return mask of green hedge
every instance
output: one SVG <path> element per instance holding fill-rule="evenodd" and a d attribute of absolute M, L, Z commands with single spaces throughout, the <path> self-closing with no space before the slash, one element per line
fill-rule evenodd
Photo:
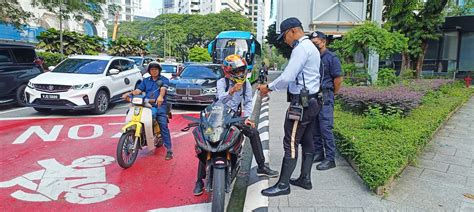
<path fill-rule="evenodd" d="M 410 163 L 430 140 L 432 136 L 439 126 L 444 122 L 451 112 L 468 100 L 470 96 L 474 93 L 474 89 L 465 89 L 461 82 L 442 87 L 438 92 L 429 92 L 423 99 L 423 104 L 414 110 L 405 118 L 390 119 L 393 122 L 390 128 L 371 128 L 367 126 L 374 122 L 373 117 L 356 115 L 342 110 L 340 106 L 336 104 L 335 113 L 335 125 L 334 131 L 339 151 L 345 156 L 350 158 L 355 162 L 359 169 L 359 173 L 364 182 L 373 190 L 388 183 L 392 177 L 398 175 L 401 170 Z"/>
<path fill-rule="evenodd" d="M 65 56 L 59 53 L 43 52 L 36 52 L 37 56 L 42 57 L 44 58 L 45 64 L 43 65 L 46 69 L 51 66 L 57 66 L 60 62 L 66 58 Z"/>

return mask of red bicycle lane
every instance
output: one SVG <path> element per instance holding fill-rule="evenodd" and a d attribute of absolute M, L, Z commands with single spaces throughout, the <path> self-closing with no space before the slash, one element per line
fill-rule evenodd
<path fill-rule="evenodd" d="M 0 174 L 0 211 L 49 211 L 54 210 L 79 211 L 123 211 L 136 210 L 141 211 L 160 208 L 167 208 L 209 202 L 209 198 L 206 194 L 196 198 L 192 193 L 195 180 L 197 165 L 194 149 L 194 140 L 190 131 L 184 132 L 179 131 L 189 122 L 180 115 L 175 115 L 169 124 L 172 138 L 174 157 L 171 161 L 164 161 L 166 151 L 163 147 L 152 151 L 146 149 L 139 152 L 139 156 L 132 167 L 127 169 L 120 168 L 115 160 L 116 148 L 120 134 L 120 130 L 125 116 L 31 119 L 4 120 L 0 121 L 0 132 L 1 136 L 0 145 L 1 152 L 0 163 L 2 170 Z"/>

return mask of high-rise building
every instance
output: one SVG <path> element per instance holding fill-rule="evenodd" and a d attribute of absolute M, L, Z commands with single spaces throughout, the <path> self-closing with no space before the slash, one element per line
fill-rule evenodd
<path fill-rule="evenodd" d="M 177 13 L 178 11 L 178 0 L 164 0 L 163 3 L 163 13 Z"/>
<path fill-rule="evenodd" d="M 200 0 L 178 0 L 177 7 L 177 13 L 182 14 L 200 14 L 201 12 L 201 5 Z"/>
<path fill-rule="evenodd" d="M 257 38 L 259 42 L 263 41 L 263 37 L 265 37 L 267 33 L 268 26 L 271 24 L 270 22 L 271 0 L 246 0 L 246 5 L 248 8 L 248 13 L 246 13 L 247 17 L 252 21 L 253 25 L 257 32 Z"/>
<path fill-rule="evenodd" d="M 105 12 L 104 16 L 108 24 L 113 24 L 115 17 L 115 15 L 108 13 L 108 9 L 110 5 L 116 5 L 121 7 L 121 11 L 119 12 L 119 16 L 118 18 L 119 22 L 123 21 L 127 21 L 144 20 L 151 19 L 159 15 L 160 13 L 159 9 L 153 10 L 151 8 L 151 0 L 107 0 L 106 7 L 105 5 L 104 12 Z"/>

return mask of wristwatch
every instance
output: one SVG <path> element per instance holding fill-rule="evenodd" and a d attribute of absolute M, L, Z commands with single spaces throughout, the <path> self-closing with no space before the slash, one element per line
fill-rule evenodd
<path fill-rule="evenodd" d="M 270 89 L 267 83 L 266 88 L 270 91 L 274 91 Z"/>

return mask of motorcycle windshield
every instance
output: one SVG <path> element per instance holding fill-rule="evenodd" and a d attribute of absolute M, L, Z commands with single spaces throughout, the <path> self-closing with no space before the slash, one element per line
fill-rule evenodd
<path fill-rule="evenodd" d="M 226 105 L 220 102 L 216 102 L 207 107 L 201 114 L 201 118 L 202 122 L 201 123 L 204 135 L 209 141 L 213 142 L 217 142 L 221 141 L 224 133 L 225 121 L 233 117 L 233 111 Z"/>

